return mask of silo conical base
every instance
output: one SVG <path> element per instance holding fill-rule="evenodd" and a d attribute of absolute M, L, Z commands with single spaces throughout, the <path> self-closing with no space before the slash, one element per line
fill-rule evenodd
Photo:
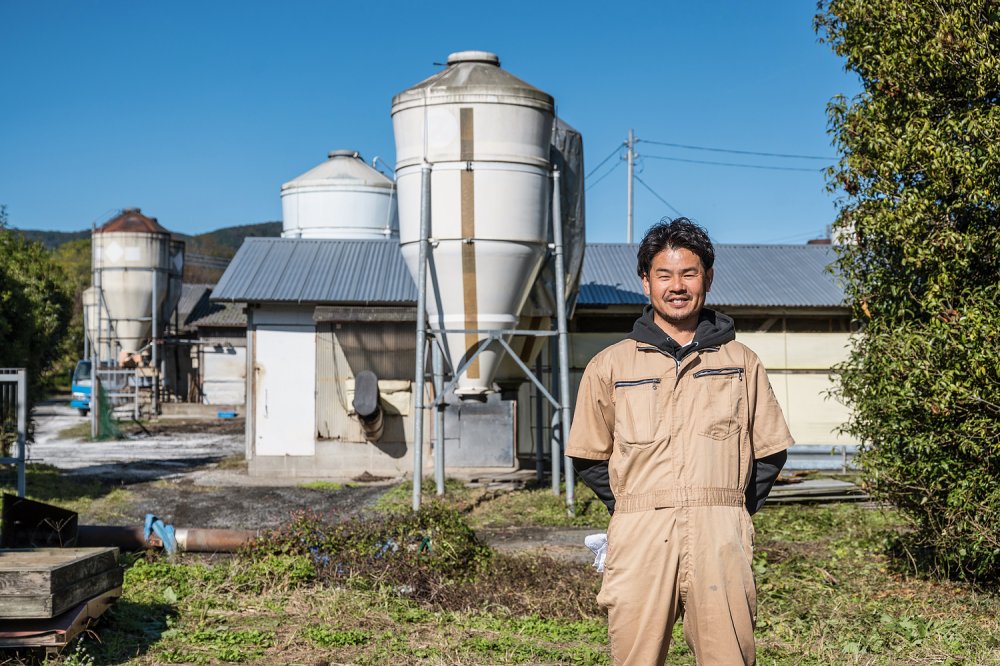
<path fill-rule="evenodd" d="M 474 354 L 480 342 L 488 338 L 488 334 L 470 332 L 477 331 L 511 330 L 517 327 L 518 316 L 531 285 L 536 278 L 545 255 L 545 248 L 542 244 L 481 240 L 468 241 L 452 240 L 439 242 L 431 251 L 429 260 L 427 309 L 429 327 L 436 332 L 446 331 L 442 337 L 445 355 L 454 371 L 463 366 L 465 361 Z M 493 390 L 493 379 L 504 354 L 502 346 L 494 342 L 474 359 L 461 374 L 455 392 L 461 396 L 481 395 Z M 401 248 L 404 258 L 415 275 L 419 269 L 419 243 L 406 243 Z M 463 304 L 456 311 L 453 304 Z"/>

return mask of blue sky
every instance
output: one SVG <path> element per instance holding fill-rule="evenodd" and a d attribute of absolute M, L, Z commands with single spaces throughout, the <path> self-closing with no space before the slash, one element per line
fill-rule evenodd
<path fill-rule="evenodd" d="M 814 2 L 785 0 L 766 2 L 506 2 L 185 2 L 0 0 L 0 203 L 6 204 L 12 227 L 76 231 L 107 220 L 117 209 L 138 206 L 173 231 L 195 234 L 227 226 L 280 219 L 280 185 L 321 162 L 332 148 L 354 148 L 367 158 L 395 159 L 389 106 L 393 95 L 434 73 L 450 52 L 472 48 L 497 52 L 505 69 L 556 97 L 559 115 L 583 133 L 588 173 L 622 144 L 631 126 L 640 138 L 637 174 L 653 192 L 637 182 L 635 212 L 637 234 L 663 216 L 676 214 L 659 199 L 706 226 L 717 242 L 801 242 L 821 235 L 836 213 L 821 171 L 834 157 L 826 127 L 825 105 L 836 93 L 854 95 L 859 85 L 811 29 Z M 602 242 L 625 240 L 626 168 L 615 155 L 591 179 L 587 195 L 588 240 Z M 777 158 L 672 148 L 651 141 L 738 150 L 831 157 L 827 161 Z M 659 157 L 812 169 L 808 171 L 752 169 L 664 160 Z"/>

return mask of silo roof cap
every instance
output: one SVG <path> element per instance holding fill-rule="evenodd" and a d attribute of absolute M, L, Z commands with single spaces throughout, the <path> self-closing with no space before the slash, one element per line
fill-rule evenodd
<path fill-rule="evenodd" d="M 391 188 L 395 185 L 392 180 L 364 162 L 357 150 L 341 149 L 328 152 L 328 159 L 306 172 L 283 184 L 281 188 L 282 192 L 302 186 L 325 185 L 361 185 L 375 187 Z"/>
<path fill-rule="evenodd" d="M 516 77 L 500 67 L 500 60 L 496 53 L 469 50 L 450 54 L 445 69 L 393 97 L 392 114 L 408 108 L 439 104 L 468 103 L 507 103 L 538 108 L 550 112 L 554 111 L 554 101 L 552 96 Z"/>
<path fill-rule="evenodd" d="M 156 218 L 152 218 L 142 214 L 139 208 L 122 209 L 120 214 L 113 218 L 97 229 L 95 233 L 145 233 L 168 234 L 171 233 L 159 224 Z"/>
<path fill-rule="evenodd" d="M 500 67 L 500 60 L 497 54 L 491 52 L 474 50 L 468 51 L 462 51 L 453 53 L 448 56 L 447 65 L 451 66 L 456 64 L 468 62 L 490 64 Z"/>

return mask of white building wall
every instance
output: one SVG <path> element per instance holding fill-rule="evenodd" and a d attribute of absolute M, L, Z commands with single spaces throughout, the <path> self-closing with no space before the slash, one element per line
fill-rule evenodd
<path fill-rule="evenodd" d="M 849 333 L 804 333 L 775 331 L 762 333 L 739 332 L 736 339 L 751 348 L 760 358 L 768 373 L 770 381 L 788 422 L 793 436 L 798 443 L 830 445 L 857 444 L 857 440 L 836 431 L 849 417 L 849 409 L 828 394 L 835 385 L 829 369 L 848 357 Z M 591 358 L 604 348 L 623 339 L 623 333 L 574 333 L 569 336 L 574 385 Z"/>
<path fill-rule="evenodd" d="M 246 348 L 227 345 L 214 345 L 201 348 L 201 364 L 203 403 L 213 405 L 243 405 L 245 401 L 246 377 Z"/>
<path fill-rule="evenodd" d="M 315 451 L 315 371 L 316 330 L 311 317 L 312 308 L 262 307 L 254 312 L 254 430 L 254 456 L 312 456 Z"/>

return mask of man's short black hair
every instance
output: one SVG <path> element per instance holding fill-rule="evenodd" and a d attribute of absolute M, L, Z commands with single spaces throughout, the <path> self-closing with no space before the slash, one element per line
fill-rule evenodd
<path fill-rule="evenodd" d="M 637 255 L 637 271 L 640 279 L 648 275 L 654 257 L 663 250 L 669 248 L 675 249 L 682 248 L 689 250 L 699 257 L 706 273 L 714 266 L 715 253 L 713 245 L 705 229 L 684 216 L 673 220 L 663 219 L 648 230 L 640 243 Z"/>

